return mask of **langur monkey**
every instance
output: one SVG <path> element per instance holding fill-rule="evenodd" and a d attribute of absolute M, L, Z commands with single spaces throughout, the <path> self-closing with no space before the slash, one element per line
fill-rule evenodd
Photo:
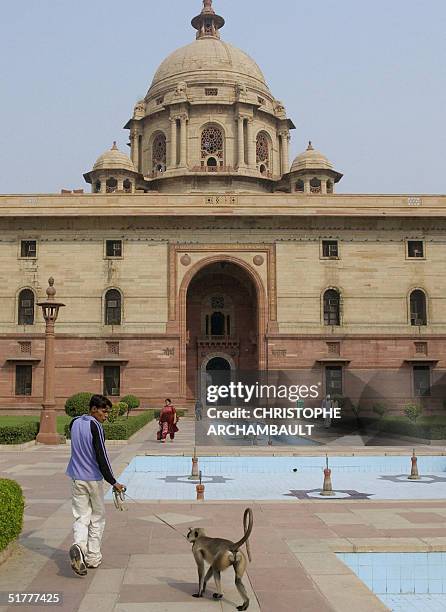
<path fill-rule="evenodd" d="M 217 601 L 223 597 L 221 590 L 221 572 L 233 565 L 235 573 L 235 585 L 243 600 L 243 604 L 237 607 L 240 612 L 247 609 L 249 605 L 249 599 L 242 581 L 247 565 L 247 561 L 243 552 L 238 550 L 246 543 L 249 562 L 251 557 L 248 539 L 251 535 L 253 524 L 253 513 L 251 508 L 246 508 L 243 518 L 244 536 L 236 543 L 226 539 L 207 537 L 203 528 L 190 528 L 186 539 L 193 544 L 192 551 L 197 565 L 199 581 L 199 590 L 193 597 L 203 597 L 209 579 L 214 576 L 217 592 L 212 595 Z M 204 576 L 204 560 L 211 566 Z M 247 526 L 248 517 L 249 521 Z"/>

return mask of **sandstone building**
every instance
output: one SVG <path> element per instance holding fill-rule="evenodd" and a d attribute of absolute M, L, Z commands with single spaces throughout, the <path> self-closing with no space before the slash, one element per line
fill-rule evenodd
<path fill-rule="evenodd" d="M 130 158 L 113 145 L 84 176 L 92 193 L 65 192 L 57 195 L 0 195 L 0 408 L 37 409 L 42 398 L 44 323 L 37 302 L 44 297 L 49 275 L 54 277 L 58 296 L 66 305 L 56 325 L 56 394 L 59 408 L 70 394 L 86 389 L 118 397 L 132 392 L 147 406 L 156 406 L 168 395 L 179 406 L 189 405 L 195 397 L 198 372 L 216 369 L 306 370 L 322 382 L 324 391 L 359 399 L 379 387 L 378 395 L 396 407 L 419 397 L 432 409 L 442 407 L 446 366 L 446 195 L 336 195 L 335 190 L 343 175 L 312 144 L 290 164 L 289 141 L 294 125 L 281 102 L 271 92 L 259 67 L 247 54 L 221 39 L 224 19 L 215 13 L 211 0 L 204 0 L 202 12 L 192 20 L 197 39 L 168 56 L 161 64 L 144 99 L 137 102 L 129 122 Z"/>

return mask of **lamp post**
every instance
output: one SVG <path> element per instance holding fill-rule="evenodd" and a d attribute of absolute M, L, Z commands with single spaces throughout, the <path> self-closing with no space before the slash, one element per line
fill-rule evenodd
<path fill-rule="evenodd" d="M 45 333 L 44 381 L 43 390 L 43 399 L 40 420 L 40 429 L 36 439 L 37 442 L 50 445 L 60 444 L 60 436 L 57 432 L 54 391 L 55 373 L 54 348 L 55 333 L 54 328 L 58 315 L 60 307 L 66 306 L 63 303 L 55 301 L 55 297 L 56 291 L 54 287 L 54 280 L 52 277 L 48 279 L 49 285 L 46 291 L 47 296 L 47 300 L 36 304 L 42 308 L 42 313 L 46 324 Z"/>

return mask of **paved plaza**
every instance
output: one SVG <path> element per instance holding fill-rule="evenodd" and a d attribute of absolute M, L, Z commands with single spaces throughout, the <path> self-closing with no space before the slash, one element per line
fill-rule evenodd
<path fill-rule="evenodd" d="M 234 587 L 232 569 L 223 574 L 224 600 L 212 601 L 212 582 L 205 598 L 198 600 L 191 598 L 196 589 L 196 572 L 190 545 L 181 535 L 160 522 L 154 515 L 158 515 L 184 534 L 190 526 L 203 526 L 210 535 L 237 539 L 242 531 L 242 513 L 247 504 L 254 510 L 254 530 L 251 538 L 252 560 L 245 580 L 251 600 L 250 610 L 266 612 L 378 611 L 388 609 L 335 553 L 361 552 L 414 552 L 446 551 L 446 510 L 442 499 L 381 500 L 353 499 L 302 499 L 286 497 L 282 500 L 165 500 L 128 500 L 126 512 L 118 512 L 111 501 L 107 502 L 107 523 L 103 546 L 104 559 L 100 569 L 91 570 L 84 579 L 73 574 L 68 562 L 67 551 L 71 543 L 71 525 L 70 482 L 64 474 L 69 455 L 69 444 L 58 447 L 30 446 L 23 450 L 2 451 L 0 457 L 0 476 L 17 480 L 23 488 L 26 499 L 25 523 L 19 545 L 0 568 L 0 592 L 57 592 L 63 594 L 63 611 L 100 612 L 198 612 L 235 610 L 241 599 Z M 193 422 L 182 418 L 180 432 L 174 443 L 158 444 L 155 439 L 156 424 L 152 422 L 124 445 L 110 445 L 109 450 L 116 476 L 123 473 L 135 457 L 148 454 L 191 456 L 193 449 Z M 211 449 L 234 455 L 290 455 L 290 449 L 256 448 Z M 432 606 L 420 595 L 418 604 L 413 600 L 404 610 L 435 610 L 435 598 L 431 598 Z M 266 489 L 278 475 L 270 475 L 257 484 Z M 433 486 L 420 484 L 408 489 L 411 493 Z M 0 612 L 11 612 L 20 606 L 0 606 Z M 433 454 L 440 449 L 424 448 L 422 454 Z M 48 606 L 32 606 L 32 610 L 47 610 Z M 347 455 L 353 449 L 346 447 L 341 450 Z M 394 455 L 399 450 L 394 447 L 387 452 Z M 379 448 L 381 455 L 388 450 Z"/>

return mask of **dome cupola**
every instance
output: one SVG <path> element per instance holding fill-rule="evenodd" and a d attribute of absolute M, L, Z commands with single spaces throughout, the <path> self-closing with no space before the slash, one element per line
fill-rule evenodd
<path fill-rule="evenodd" d="M 319 194 L 334 193 L 334 184 L 340 181 L 343 175 L 334 170 L 333 164 L 329 161 L 327 157 L 313 147 L 312 142 L 309 141 L 307 149 L 296 157 L 292 163 L 289 175 L 291 182 L 291 191 L 314 194 Z"/>
<path fill-rule="evenodd" d="M 129 157 L 119 150 L 115 140 L 111 148 L 98 157 L 94 165 L 92 170 L 84 175 L 86 182 L 92 184 L 92 193 L 113 193 L 117 192 L 134 193 L 138 174 L 132 161 Z"/>

